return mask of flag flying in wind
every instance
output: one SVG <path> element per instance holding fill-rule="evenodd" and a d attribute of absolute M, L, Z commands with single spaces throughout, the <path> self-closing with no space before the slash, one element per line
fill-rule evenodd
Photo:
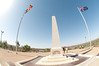
<path fill-rule="evenodd" d="M 84 6 L 80 7 L 80 11 L 83 12 L 89 9 L 88 8 L 87 6 L 82 7 Z"/>
<path fill-rule="evenodd" d="M 32 9 L 33 6 L 30 4 L 29 8 L 26 9 L 25 14 Z"/>

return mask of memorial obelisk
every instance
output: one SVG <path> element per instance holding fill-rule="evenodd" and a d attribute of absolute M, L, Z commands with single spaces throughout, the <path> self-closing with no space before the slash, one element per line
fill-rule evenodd
<path fill-rule="evenodd" d="M 79 60 L 75 58 L 74 57 L 73 61 L 71 57 L 66 58 L 66 56 L 63 56 L 63 51 L 60 45 L 60 39 L 59 35 L 58 28 L 55 16 L 52 16 L 52 43 L 51 54 L 48 56 L 46 56 L 42 58 L 38 61 L 35 63 L 38 65 L 43 65 L 47 66 L 48 65 L 53 65 L 51 66 L 55 65 L 59 65 L 72 62 Z"/>
<path fill-rule="evenodd" d="M 52 45 L 51 52 L 52 56 L 54 54 L 62 54 L 62 49 L 60 45 L 60 40 L 58 28 L 57 22 L 55 16 L 52 16 Z"/>

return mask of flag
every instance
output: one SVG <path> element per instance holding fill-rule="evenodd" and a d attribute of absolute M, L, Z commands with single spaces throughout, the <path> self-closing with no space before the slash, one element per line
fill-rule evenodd
<path fill-rule="evenodd" d="M 89 9 L 88 8 L 87 6 L 83 6 L 85 7 L 80 7 L 80 11 L 83 12 Z"/>
<path fill-rule="evenodd" d="M 29 8 L 28 8 L 25 10 L 25 14 L 32 9 L 33 6 L 30 4 Z"/>

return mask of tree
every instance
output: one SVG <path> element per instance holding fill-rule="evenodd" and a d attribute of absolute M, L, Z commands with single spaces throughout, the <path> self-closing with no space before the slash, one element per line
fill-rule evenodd
<path fill-rule="evenodd" d="M 0 47 L 2 47 L 2 42 L 0 40 Z"/>
<path fill-rule="evenodd" d="M 22 48 L 23 53 L 24 52 L 26 52 L 30 51 L 31 47 L 28 45 L 24 45 Z"/>
<path fill-rule="evenodd" d="M 50 52 L 50 49 L 49 48 L 45 48 L 44 51 L 46 52 Z"/>
<path fill-rule="evenodd" d="M 1 46 L 3 47 L 1 48 L 7 49 L 8 47 L 7 41 L 4 41 Z"/>
<path fill-rule="evenodd" d="M 9 50 L 13 51 L 14 50 L 12 45 L 9 45 L 8 48 Z"/>

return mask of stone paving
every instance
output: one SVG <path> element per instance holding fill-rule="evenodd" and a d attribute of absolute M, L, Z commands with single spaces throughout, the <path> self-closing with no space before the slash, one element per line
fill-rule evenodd
<path fill-rule="evenodd" d="M 74 66 L 88 59 L 88 57 L 84 57 L 79 56 L 75 57 L 79 59 L 79 60 L 74 62 L 65 64 L 59 65 L 53 65 L 56 66 Z M 43 57 L 39 57 L 35 59 L 26 63 L 22 64 L 24 66 L 52 66 L 50 65 L 36 65 L 35 63 Z"/>

